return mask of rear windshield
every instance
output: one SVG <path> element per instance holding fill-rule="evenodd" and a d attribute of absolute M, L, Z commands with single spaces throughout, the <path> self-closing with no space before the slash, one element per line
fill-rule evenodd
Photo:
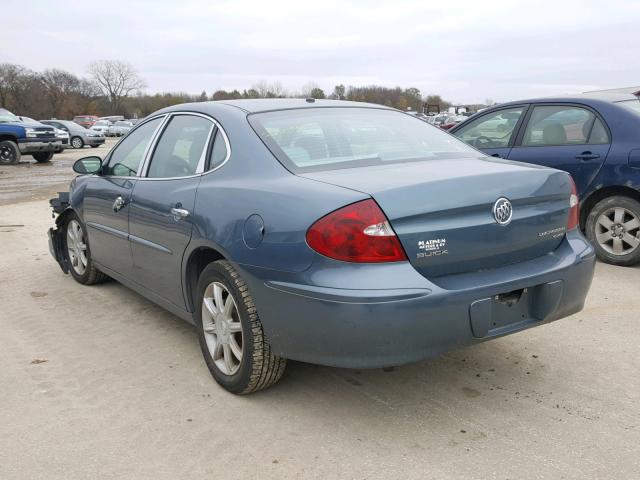
<path fill-rule="evenodd" d="M 639 114 L 640 114 L 640 99 L 638 100 L 629 100 L 618 102 L 618 103 L 626 108 L 631 110 Z"/>
<path fill-rule="evenodd" d="M 249 120 L 254 129 L 276 157 L 285 167 L 294 172 L 306 172 L 405 162 L 425 161 L 437 159 L 482 157 L 481 153 L 448 134 L 412 116 L 398 111 L 370 108 L 324 108 L 320 107 L 269 112 L 250 115 Z"/>

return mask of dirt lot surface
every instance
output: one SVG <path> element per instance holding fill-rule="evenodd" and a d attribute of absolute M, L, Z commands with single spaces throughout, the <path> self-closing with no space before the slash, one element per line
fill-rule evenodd
<path fill-rule="evenodd" d="M 116 142 L 118 138 L 106 138 L 105 144 L 96 148 L 85 147 L 81 149 L 67 149 L 63 152 L 54 156 L 51 162 L 41 164 L 36 162 L 30 155 L 23 155 L 18 165 L 0 165 L 0 206 L 9 204 L 19 201 L 42 199 L 48 199 L 57 191 L 66 190 L 70 180 L 75 176 L 71 166 L 76 160 L 85 156 L 97 155 L 103 157 Z"/>
<path fill-rule="evenodd" d="M 65 479 L 307 478 L 329 479 L 640 479 L 640 298 L 640 268 L 618 268 L 599 264 L 585 311 L 552 324 L 423 362 L 389 370 L 357 371 L 321 367 L 291 362 L 282 381 L 270 390 L 246 398 L 226 393 L 213 382 L 202 359 L 193 328 L 115 282 L 85 288 L 63 274 L 48 254 L 45 231 L 52 222 L 46 200 L 14 202 L 48 195 L 59 180 L 70 178 L 72 154 L 51 166 L 1 167 L 0 185 L 3 201 L 13 204 L 0 210 L 0 365 L 0 480 Z"/>

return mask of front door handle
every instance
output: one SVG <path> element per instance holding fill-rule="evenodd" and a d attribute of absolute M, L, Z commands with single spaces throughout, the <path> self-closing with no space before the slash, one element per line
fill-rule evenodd
<path fill-rule="evenodd" d="M 586 160 L 590 160 L 599 158 L 600 156 L 599 154 L 595 154 L 589 151 L 585 151 L 580 154 L 576 155 L 575 158 L 578 159 L 586 161 Z"/>
<path fill-rule="evenodd" d="M 174 220 L 178 221 L 189 216 L 190 212 L 186 209 L 174 207 L 170 209 L 170 212 L 174 218 Z"/>
<path fill-rule="evenodd" d="M 495 153 L 490 156 L 498 158 L 503 158 L 502 155 L 499 154 L 499 153 Z"/>
<path fill-rule="evenodd" d="M 118 196 L 115 200 L 112 207 L 114 212 L 117 212 L 123 208 L 126 204 L 125 200 L 122 196 Z"/>

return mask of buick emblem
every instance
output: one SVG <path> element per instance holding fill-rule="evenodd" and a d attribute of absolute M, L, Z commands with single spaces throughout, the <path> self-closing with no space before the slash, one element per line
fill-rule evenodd
<path fill-rule="evenodd" d="M 493 207 L 493 215 L 496 222 L 501 225 L 506 225 L 510 223 L 512 218 L 513 210 L 511 202 L 506 198 L 503 197 L 498 199 L 495 203 Z"/>

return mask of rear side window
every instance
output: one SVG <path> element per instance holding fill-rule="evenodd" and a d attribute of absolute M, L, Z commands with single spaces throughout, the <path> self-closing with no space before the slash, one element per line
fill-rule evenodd
<path fill-rule="evenodd" d="M 457 131 L 454 134 L 463 141 L 478 148 L 500 148 L 507 147 L 517 123 L 524 111 L 524 107 L 516 107 L 501 110 L 483 115 L 479 118 L 469 121 Z"/>
<path fill-rule="evenodd" d="M 206 153 L 207 140 L 214 125 L 212 121 L 202 117 L 193 115 L 175 115 L 164 130 L 155 148 L 147 174 L 148 178 L 167 178 L 189 176 L 195 174 Z"/>
<path fill-rule="evenodd" d="M 535 106 L 527 125 L 522 142 L 522 146 L 555 146 L 579 144 L 587 144 L 589 135 L 596 116 L 590 111 L 583 108 L 571 106 Z"/>
<path fill-rule="evenodd" d="M 324 108 L 318 107 L 253 114 L 248 117 L 254 129 L 280 162 L 293 172 L 306 172 L 405 162 L 425 161 L 435 159 L 480 157 L 479 153 L 448 134 L 414 117 L 397 111 L 371 108 Z"/>
<path fill-rule="evenodd" d="M 607 130 L 600 119 L 596 118 L 595 122 L 592 128 L 589 138 L 589 144 L 606 144 L 610 143 L 609 135 Z"/>
<path fill-rule="evenodd" d="M 155 131 L 162 121 L 162 118 L 156 118 L 142 125 L 131 133 L 116 147 L 111 156 L 108 164 L 103 171 L 103 175 L 124 176 L 136 176 L 145 152 Z"/>
<path fill-rule="evenodd" d="M 228 155 L 228 151 L 224 136 L 222 132 L 218 129 L 216 133 L 212 150 L 210 163 L 209 170 L 215 169 L 221 165 L 226 161 Z"/>

